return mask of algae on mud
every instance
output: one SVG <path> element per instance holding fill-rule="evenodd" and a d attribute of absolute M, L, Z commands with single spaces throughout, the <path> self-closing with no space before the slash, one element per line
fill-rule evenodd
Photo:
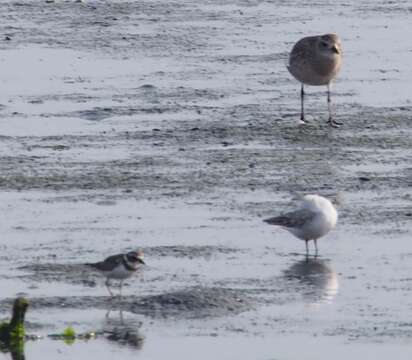
<path fill-rule="evenodd" d="M 29 304 L 27 299 L 20 297 L 14 300 L 12 311 L 12 316 L 9 322 L 4 322 L 0 323 L 0 352 L 10 352 L 13 360 L 24 360 L 24 345 L 26 333 L 25 328 L 25 315 Z"/>
<path fill-rule="evenodd" d="M 0 323 L 0 342 L 6 347 L 19 347 L 22 341 L 24 341 L 25 335 L 25 324 L 24 326 L 25 316 L 29 304 L 26 298 L 21 297 L 14 300 L 13 305 L 12 312 L 12 316 L 9 322 Z"/>

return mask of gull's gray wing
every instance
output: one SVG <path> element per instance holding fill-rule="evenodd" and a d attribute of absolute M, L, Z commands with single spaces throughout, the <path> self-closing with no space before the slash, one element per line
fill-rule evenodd
<path fill-rule="evenodd" d="M 298 228 L 302 227 L 306 223 L 314 219 L 316 212 L 306 209 L 301 209 L 294 211 L 275 217 L 262 220 L 270 225 L 274 225 L 281 226 L 287 228 Z"/>

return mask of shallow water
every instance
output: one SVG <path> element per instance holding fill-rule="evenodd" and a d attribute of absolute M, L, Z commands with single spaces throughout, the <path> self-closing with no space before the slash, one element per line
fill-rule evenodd
<path fill-rule="evenodd" d="M 32 301 L 27 316 L 29 333 L 45 336 L 71 325 L 79 332 L 98 331 L 105 332 L 96 339 L 68 344 L 47 339 L 26 343 L 26 359 L 86 359 L 92 354 L 102 359 L 119 355 L 123 358 L 175 358 L 270 359 L 371 357 L 382 360 L 396 352 L 398 359 L 407 358 L 412 329 L 407 315 L 412 311 L 411 236 L 410 90 L 412 53 L 406 31 L 412 18 L 408 2 L 361 1 L 340 5 L 326 0 L 304 6 L 301 2 L 257 1 L 162 2 L 57 1 L 53 3 L 1 0 L 0 21 L 0 121 L 0 208 L 2 213 L 0 247 L 0 317 L 9 316 L 10 299 L 22 293 Z M 306 109 L 311 122 L 306 127 L 296 126 L 299 108 L 299 87 L 284 68 L 288 53 L 295 40 L 311 32 L 318 33 L 336 31 L 342 39 L 345 62 L 332 94 L 337 116 L 345 125 L 338 130 L 326 127 L 326 89 L 309 87 Z M 304 261 L 304 244 L 282 230 L 265 225 L 260 219 L 293 208 L 292 198 L 305 193 L 315 193 L 342 200 L 338 227 L 319 242 L 321 258 Z M 82 264 L 137 247 L 145 250 L 147 266 L 124 286 L 124 303 L 109 301 L 102 277 L 86 271 Z"/>

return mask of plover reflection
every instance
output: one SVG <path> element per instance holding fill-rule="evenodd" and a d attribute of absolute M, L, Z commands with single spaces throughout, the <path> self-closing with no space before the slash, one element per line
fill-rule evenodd
<path fill-rule="evenodd" d="M 125 319 L 122 312 L 119 312 L 120 318 L 118 319 L 106 317 L 106 321 L 104 325 L 104 333 L 107 334 L 106 337 L 109 340 L 117 342 L 119 344 L 128 346 L 137 349 L 142 349 L 144 344 L 145 338 L 141 331 L 143 323 L 134 317 Z"/>

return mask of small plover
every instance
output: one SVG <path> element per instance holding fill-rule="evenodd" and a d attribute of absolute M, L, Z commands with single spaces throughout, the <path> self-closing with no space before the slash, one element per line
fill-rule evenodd
<path fill-rule="evenodd" d="M 328 123 L 335 128 L 342 124 L 333 119 L 332 114 L 330 88 L 330 83 L 336 76 L 340 69 L 342 60 L 342 53 L 340 41 L 336 34 L 326 34 L 315 36 L 305 37 L 299 40 L 293 47 L 289 57 L 289 63 L 287 67 L 289 71 L 301 84 L 301 121 L 305 123 L 304 104 L 304 85 L 320 86 L 327 85 L 327 100 L 329 116 Z"/>
<path fill-rule="evenodd" d="M 142 251 L 131 251 L 124 254 L 118 254 L 107 257 L 104 261 L 93 263 L 85 264 L 92 267 L 100 272 L 106 276 L 106 280 L 105 284 L 111 296 L 114 297 L 113 293 L 110 289 L 110 279 L 115 279 L 120 280 L 120 290 L 119 294 L 121 297 L 122 282 L 127 278 L 131 277 L 138 269 L 140 265 L 145 264 L 144 259 L 143 261 L 144 256 Z"/>
<path fill-rule="evenodd" d="M 325 235 L 337 225 L 338 214 L 333 204 L 327 199 L 318 195 L 307 195 L 303 197 L 301 207 L 296 210 L 279 216 L 266 219 L 263 221 L 269 224 L 279 226 L 287 230 L 300 239 L 305 241 L 306 245 L 306 255 L 309 255 L 308 241 L 313 240 L 315 245 L 316 257 L 318 254 L 317 240 L 321 237 Z"/>

